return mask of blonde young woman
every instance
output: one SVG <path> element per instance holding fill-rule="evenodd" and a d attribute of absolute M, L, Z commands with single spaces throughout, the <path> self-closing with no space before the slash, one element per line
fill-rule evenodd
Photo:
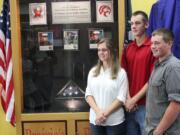
<path fill-rule="evenodd" d="M 119 67 L 119 61 L 116 54 L 116 50 L 113 45 L 111 41 L 108 39 L 101 39 L 99 43 L 98 44 L 98 63 L 89 72 L 87 85 L 85 97 L 87 102 L 90 106 L 90 115 L 89 117 L 92 134 L 93 135 L 125 135 L 125 119 L 123 107 L 122 107 L 126 99 L 126 97 L 128 90 L 128 81 L 127 76 L 125 70 Z"/>

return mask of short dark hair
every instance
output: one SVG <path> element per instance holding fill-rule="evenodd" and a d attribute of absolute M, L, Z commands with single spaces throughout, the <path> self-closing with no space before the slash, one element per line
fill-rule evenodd
<path fill-rule="evenodd" d="M 148 16 L 144 11 L 138 10 L 139 11 L 135 11 L 132 15 L 133 16 L 142 15 L 143 16 L 143 20 L 144 22 L 148 22 Z"/>
<path fill-rule="evenodd" d="M 174 35 L 172 31 L 168 29 L 164 28 L 158 28 L 160 29 L 155 29 L 157 30 L 153 31 L 152 36 L 158 35 L 162 36 L 163 39 L 166 43 L 174 40 Z"/>

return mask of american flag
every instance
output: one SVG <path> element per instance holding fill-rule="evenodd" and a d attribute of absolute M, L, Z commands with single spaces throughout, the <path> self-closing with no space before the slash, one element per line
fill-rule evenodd
<path fill-rule="evenodd" d="M 14 86 L 13 81 L 12 62 L 12 56 L 11 41 L 10 22 L 10 11 L 9 0 L 4 0 L 2 10 L 0 16 L 0 91 L 1 103 L 6 115 L 6 120 L 12 124 L 14 127 L 15 123 L 15 116 L 14 99 Z"/>

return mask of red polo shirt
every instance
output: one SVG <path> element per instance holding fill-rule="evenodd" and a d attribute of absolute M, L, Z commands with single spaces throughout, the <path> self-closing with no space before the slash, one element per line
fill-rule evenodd
<path fill-rule="evenodd" d="M 154 58 L 150 48 L 151 43 L 150 38 L 147 37 L 144 41 L 144 42 L 141 46 L 137 46 L 136 41 L 131 42 L 126 49 L 125 48 L 122 55 L 121 66 L 126 70 L 128 77 L 129 82 L 129 86 L 130 96 L 132 97 L 139 92 L 139 91 L 149 79 L 151 72 L 153 68 L 153 63 L 154 65 L 155 58 Z M 145 98 L 144 96 L 137 104 L 140 105 L 145 105 Z"/>

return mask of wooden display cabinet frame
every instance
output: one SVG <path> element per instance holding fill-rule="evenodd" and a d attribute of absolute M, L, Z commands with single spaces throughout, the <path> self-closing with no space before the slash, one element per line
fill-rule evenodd
<path fill-rule="evenodd" d="M 11 30 L 12 44 L 12 50 L 13 70 L 14 81 L 15 95 L 15 103 L 16 123 L 16 130 L 17 135 L 22 135 L 23 131 L 22 126 L 23 122 L 28 121 L 32 122 L 39 121 L 58 121 L 56 120 L 62 121 L 66 120 L 67 122 L 67 135 L 76 135 L 75 124 L 77 120 L 88 120 L 88 112 L 64 113 L 22 113 L 23 103 L 23 88 L 22 67 L 22 60 L 21 45 L 21 41 L 20 20 L 20 13 L 19 0 L 10 0 L 11 21 L 11 26 L 12 32 Z M 118 0 L 118 19 L 119 25 L 118 23 L 119 33 L 119 50 L 122 50 L 124 38 L 125 24 L 125 0 Z"/>

